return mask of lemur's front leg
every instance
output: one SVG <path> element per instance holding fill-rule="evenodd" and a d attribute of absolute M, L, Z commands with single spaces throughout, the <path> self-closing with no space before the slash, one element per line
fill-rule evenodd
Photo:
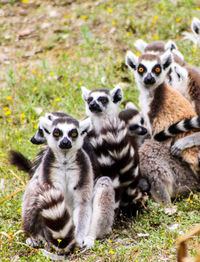
<path fill-rule="evenodd" d="M 73 214 L 73 218 L 75 226 L 75 237 L 77 242 L 80 247 L 83 247 L 84 241 L 85 238 L 88 233 L 90 225 L 92 212 L 92 205 L 91 200 L 83 200 L 75 204 L 75 208 Z"/>

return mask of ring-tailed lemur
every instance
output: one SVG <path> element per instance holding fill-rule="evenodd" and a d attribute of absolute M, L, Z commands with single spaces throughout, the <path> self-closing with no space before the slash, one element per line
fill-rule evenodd
<path fill-rule="evenodd" d="M 172 41 L 171 40 L 166 43 L 163 41 L 154 41 L 150 43 L 146 43 L 144 40 L 140 39 L 139 39 L 135 41 L 134 46 L 142 53 L 150 53 L 159 55 L 163 53 L 168 50 L 170 50 L 171 51 L 173 55 L 177 56 L 183 61 L 184 61 L 184 57 L 183 56 L 178 49 L 177 45 Z"/>
<path fill-rule="evenodd" d="M 113 204 L 115 195 L 113 193 L 114 189 L 111 187 L 111 183 L 110 178 L 102 177 L 96 181 L 95 186 L 93 190 L 92 209 L 92 217 L 88 235 L 84 241 L 84 246 L 90 247 L 94 244 L 94 240 L 101 237 L 109 232 L 111 228 L 113 221 L 113 216 L 115 205 Z M 16 161 L 11 161 L 11 163 L 17 165 L 20 169 L 30 173 L 30 170 L 36 170 L 38 166 L 41 163 L 43 156 L 48 149 L 47 147 L 39 154 L 41 155 L 40 159 L 37 159 L 37 166 L 34 165 L 35 161 L 33 163 L 27 159 L 20 153 L 15 151 L 11 151 L 11 160 L 13 159 Z M 46 143 L 45 128 L 44 126 L 39 124 L 37 128 L 43 131 L 38 134 L 34 135 L 34 139 L 36 139 L 36 145 L 42 142 Z M 81 134 L 86 132 L 89 127 L 90 123 L 89 119 L 85 119 L 80 121 L 80 125 L 82 132 Z M 48 121 L 52 121 L 59 117 L 59 118 L 69 116 L 69 115 L 58 114 L 53 113 L 53 117 L 48 112 L 45 116 Z M 27 161 L 28 163 L 28 168 L 27 165 Z"/>
<path fill-rule="evenodd" d="M 23 228 L 25 232 L 30 234 L 34 239 L 41 236 L 45 238 L 47 242 L 59 249 L 69 250 L 71 245 L 77 243 L 82 247 L 87 234 L 89 230 L 91 215 L 91 204 L 93 185 L 93 174 L 90 161 L 87 155 L 82 149 L 83 139 L 79 125 L 77 120 L 69 116 L 55 119 L 53 121 L 45 117 L 41 117 L 39 125 L 43 128 L 48 147 L 43 156 L 32 178 L 29 182 L 23 199 L 22 212 Z"/>
<path fill-rule="evenodd" d="M 165 77 L 167 73 L 172 62 L 172 54 L 168 51 L 159 57 L 158 55 L 146 54 L 142 55 L 137 58 L 135 55 L 130 52 L 127 53 L 126 60 L 127 65 L 134 71 L 135 76 L 137 84 L 140 91 L 140 95 L 139 99 L 140 103 L 140 107 L 142 108 L 144 118 L 145 118 L 149 131 L 152 136 L 173 124 L 185 118 L 190 118 L 196 116 L 196 113 L 193 108 L 189 101 L 173 88 L 169 86 L 165 83 Z M 195 174 L 197 174 L 199 170 L 198 155 L 198 149 L 196 146 L 195 148 L 187 149 L 182 152 L 181 156 L 191 167 Z M 177 135 L 175 139 L 183 137 L 189 134 L 184 132 L 183 134 Z"/>
<path fill-rule="evenodd" d="M 126 63 L 134 72 L 140 93 L 139 101 L 143 112 L 143 115 L 148 125 L 149 131 L 152 136 L 165 128 L 178 121 L 187 117 L 189 118 L 197 115 L 196 114 L 190 103 L 178 92 L 164 82 L 165 76 L 172 61 L 172 55 L 168 52 L 160 56 L 149 54 L 145 54 L 138 57 L 134 56 L 131 52 L 128 52 L 126 58 Z M 195 174 L 199 171 L 198 162 L 198 148 L 195 148 L 184 150 L 181 155 L 185 162 L 187 162 Z M 140 161 L 140 165 L 142 176 L 148 177 L 156 183 L 158 187 L 162 177 L 162 172 L 165 168 L 158 164 L 161 157 L 158 153 L 157 158 L 158 162 L 156 166 L 157 170 L 157 174 L 160 174 L 161 178 L 156 182 L 155 182 L 159 175 L 156 175 L 152 172 L 153 168 L 155 169 L 154 165 L 149 165 L 149 169 L 143 169 Z M 145 160 L 151 159 L 151 153 L 149 153 Z M 166 171 L 169 178 L 173 175 Z M 141 149 L 145 153 L 145 144 Z M 189 181 L 186 186 L 191 187 Z M 182 137 L 189 134 L 188 133 L 184 133 Z M 167 190 L 170 196 L 172 194 Z M 176 138 L 180 137 L 178 134 Z M 167 184 L 165 184 L 166 188 Z"/>
<path fill-rule="evenodd" d="M 192 41 L 195 44 L 200 45 L 200 20 L 197 18 L 193 18 L 191 25 L 191 27 L 192 33 L 184 32 L 183 31 L 184 38 L 182 39 L 187 39 Z"/>
<path fill-rule="evenodd" d="M 140 50 L 143 53 L 149 53 L 157 55 L 162 55 L 165 51 L 170 50 L 172 54 L 173 58 L 173 63 L 171 63 L 170 68 L 167 73 L 166 76 L 166 83 L 170 85 L 177 89 L 182 87 L 184 78 L 180 74 L 179 70 L 180 71 L 179 67 L 187 66 L 187 64 L 184 60 L 183 56 L 178 49 L 175 43 L 171 40 L 166 43 L 163 41 L 155 41 L 150 43 L 146 43 L 144 40 L 140 39 L 135 42 L 135 44 L 136 48 Z"/>
<path fill-rule="evenodd" d="M 96 162 L 94 167 L 95 171 L 95 177 L 107 176 L 111 178 L 115 192 L 115 199 L 118 206 L 125 205 L 136 202 L 141 196 L 141 192 L 139 192 L 138 183 L 140 175 L 139 175 L 137 151 L 134 147 L 129 138 L 128 131 L 125 121 L 120 120 L 118 116 L 119 106 L 123 96 L 121 88 L 117 87 L 110 91 L 106 89 L 99 89 L 91 91 L 82 86 L 82 96 L 86 103 L 86 114 L 90 117 L 92 130 L 88 134 L 87 138 L 92 147 L 93 155 L 95 155 Z M 121 197 L 126 190 L 127 198 L 121 199 Z"/>
<path fill-rule="evenodd" d="M 43 148 L 37 155 L 33 162 L 32 162 L 28 159 L 21 153 L 17 151 L 11 150 L 10 152 L 10 156 L 9 160 L 11 164 L 17 166 L 19 170 L 21 170 L 28 173 L 30 178 L 32 177 L 41 161 L 41 160 L 47 149 L 45 145 Z M 39 124 L 38 127 L 37 131 L 30 140 L 32 144 L 38 145 L 44 144 L 48 141 L 46 141 L 46 137 L 44 135 L 44 130 Z M 57 118 L 67 117 L 70 116 L 66 113 L 62 112 L 50 112 L 52 113 L 47 113 L 45 114 L 45 118 L 49 119 L 51 121 L 55 120 Z M 79 121 L 81 129 L 83 133 L 87 132 L 88 129 L 89 131 L 90 125 L 90 121 L 88 117 L 87 119 L 81 120 Z"/>
<path fill-rule="evenodd" d="M 38 127 L 37 131 L 31 139 L 31 143 L 38 145 L 46 143 L 46 139 L 44 135 L 44 131 L 40 126 L 39 124 Z M 68 117 L 69 115 L 67 113 L 61 112 L 53 112 L 51 113 L 47 113 L 46 112 L 45 117 L 52 121 L 56 118 L 64 117 Z"/>

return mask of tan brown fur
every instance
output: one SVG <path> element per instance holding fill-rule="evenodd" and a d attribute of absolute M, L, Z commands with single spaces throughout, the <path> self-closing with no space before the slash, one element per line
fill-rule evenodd
<path fill-rule="evenodd" d="M 195 111 L 189 101 L 185 98 L 177 91 L 173 88 L 163 83 L 156 90 L 152 101 L 150 107 L 151 109 L 149 115 L 152 126 L 152 135 L 156 134 L 164 129 L 177 122 L 184 119 L 193 117 L 197 115 Z M 199 147 L 193 147 L 184 150 L 181 154 L 181 156 L 191 167 L 195 174 L 197 174 L 199 170 L 199 166 L 198 157 Z M 195 132 L 193 131 L 189 132 L 178 135 L 174 138 L 176 140 L 183 137 Z M 166 143 L 172 142 L 168 140 Z"/>
<path fill-rule="evenodd" d="M 173 56 L 174 62 L 178 64 L 183 67 L 188 65 L 187 64 L 187 63 L 177 55 L 173 53 Z"/>
<path fill-rule="evenodd" d="M 195 109 L 198 115 L 200 115 L 200 74 L 199 70 L 194 67 L 189 67 L 189 65 L 186 69 L 188 70 L 189 83 L 188 88 L 188 93 L 191 99 L 194 103 Z"/>
<path fill-rule="evenodd" d="M 138 61 L 141 62 L 142 60 L 146 60 L 151 61 L 157 60 L 158 63 L 160 63 L 160 59 L 157 55 L 148 53 L 146 54 L 147 53 L 140 55 Z"/>
<path fill-rule="evenodd" d="M 160 53 L 164 53 L 165 51 L 165 42 L 161 41 L 155 41 L 153 42 L 148 44 L 144 50 L 146 52 L 152 51 Z"/>
<path fill-rule="evenodd" d="M 184 235 L 180 236 L 177 241 L 177 262 L 200 262 L 200 249 L 197 256 L 193 258 L 187 256 L 187 247 L 186 243 L 192 236 L 199 235 L 200 233 L 200 227 L 199 225 L 195 227 L 194 228 Z"/>

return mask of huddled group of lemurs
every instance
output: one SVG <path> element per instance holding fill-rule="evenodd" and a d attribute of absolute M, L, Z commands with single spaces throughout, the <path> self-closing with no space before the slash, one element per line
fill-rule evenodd
<path fill-rule="evenodd" d="M 33 144 L 45 144 L 43 148 L 32 162 L 19 152 L 11 151 L 11 163 L 29 173 L 30 178 L 24 195 L 22 207 L 22 219 L 23 229 L 28 236 L 27 244 L 37 246 L 43 242 L 66 254 L 76 247 L 92 247 L 96 238 L 100 238 L 111 231 L 114 220 L 119 211 L 123 213 L 130 214 L 138 206 L 142 209 L 142 204 L 149 198 L 159 203 L 170 203 L 172 199 L 200 189 L 200 117 L 200 69 L 188 65 L 175 43 L 171 41 L 165 42 L 159 41 L 147 43 L 140 39 L 134 44 L 142 54 L 137 56 L 128 50 L 126 57 L 126 64 L 133 73 L 139 92 L 139 104 L 141 113 L 132 102 L 127 103 L 125 109 L 120 111 L 119 106 L 123 99 L 123 91 L 119 85 L 112 89 L 96 89 L 91 91 L 82 86 L 82 97 L 85 101 L 87 117 L 82 120 L 78 120 L 72 116 L 62 112 L 47 113 L 39 119 L 38 130 L 31 140 Z M 192 24 L 193 31 L 198 35 L 200 31 L 200 22 L 197 18 Z"/>

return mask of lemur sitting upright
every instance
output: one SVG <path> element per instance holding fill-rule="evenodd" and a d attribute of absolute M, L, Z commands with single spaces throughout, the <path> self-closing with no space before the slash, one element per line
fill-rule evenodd
<path fill-rule="evenodd" d="M 130 52 L 128 52 L 126 58 L 126 64 L 133 70 L 140 93 L 139 100 L 143 115 L 148 127 L 149 132 L 152 136 L 165 128 L 178 121 L 187 117 L 189 118 L 197 115 L 196 114 L 190 103 L 178 92 L 164 82 L 167 73 L 172 62 L 172 56 L 170 52 L 167 52 L 160 56 L 151 54 L 145 54 L 138 57 L 138 58 Z M 157 187 L 151 188 L 155 195 L 160 182 L 165 188 L 168 195 L 168 199 L 174 195 L 174 193 L 180 193 L 176 190 L 178 187 L 178 183 L 176 188 L 173 188 L 173 181 L 180 183 L 181 187 L 185 186 L 190 187 L 192 186 L 190 182 L 187 183 L 187 178 L 183 182 L 180 175 L 177 179 L 173 170 L 173 166 L 169 165 L 165 171 L 168 181 L 162 182 L 162 171 L 167 167 L 159 164 L 159 160 L 163 156 L 155 155 L 154 156 L 157 160 L 155 168 L 153 162 L 149 164 L 149 168 L 145 165 L 146 170 L 142 168 L 142 164 L 140 163 L 141 172 L 144 177 L 151 180 L 151 186 L 153 185 L 153 181 L 157 183 Z M 198 148 L 192 148 L 191 150 L 186 150 L 182 153 L 182 157 L 191 167 L 195 174 L 199 171 L 198 166 Z M 155 142 L 149 142 L 145 142 L 140 151 L 140 160 L 145 159 L 144 163 L 150 159 L 152 159 L 151 145 L 145 153 L 145 146 L 149 143 L 154 147 Z M 164 145 L 160 144 L 160 151 L 162 152 L 161 148 Z M 183 136 L 189 135 L 188 133 L 184 133 Z M 179 162 L 178 166 L 180 170 L 181 166 Z M 186 173 L 191 176 L 192 172 Z M 155 147 L 159 148 L 156 143 Z M 163 189 L 160 187 L 162 192 Z M 180 136 L 175 137 L 179 138 Z"/>
<path fill-rule="evenodd" d="M 39 125 L 44 131 L 44 136 L 47 142 L 47 148 L 33 176 L 29 182 L 26 189 L 23 201 L 22 212 L 23 228 L 26 233 L 32 235 L 28 243 L 34 243 L 39 237 L 44 237 L 47 242 L 60 250 L 69 251 L 74 247 L 76 242 L 79 246 L 83 246 L 87 234 L 89 230 L 91 215 L 91 204 L 93 185 L 93 173 L 89 159 L 86 153 L 82 150 L 83 138 L 81 134 L 82 131 L 79 126 L 79 122 L 71 116 L 53 119 L 53 121 L 45 117 L 41 117 Z"/>
<path fill-rule="evenodd" d="M 92 144 L 93 155 L 95 155 L 96 162 L 94 167 L 95 171 L 95 177 L 98 178 L 103 176 L 107 176 L 111 178 L 115 192 L 115 199 L 117 207 L 121 205 L 127 205 L 135 202 L 141 197 L 141 193 L 138 187 L 138 183 L 140 175 L 138 165 L 137 148 L 134 147 L 130 140 L 127 127 L 125 121 L 123 121 L 118 117 L 119 105 L 122 101 L 123 95 L 121 88 L 117 87 L 111 90 L 103 89 L 98 89 L 91 91 L 82 86 L 82 95 L 86 105 L 86 114 L 90 117 L 92 130 L 88 134 L 87 138 L 91 146 Z M 122 194 L 127 195 L 127 196 L 121 199 Z M 84 149 L 88 152 L 87 148 Z"/>
<path fill-rule="evenodd" d="M 187 99 L 186 99 L 178 92 L 173 88 L 169 86 L 165 83 L 165 77 L 167 73 L 172 62 L 172 56 L 169 51 L 160 56 L 149 54 L 145 54 L 138 57 L 138 58 L 130 52 L 127 53 L 126 62 L 127 64 L 134 72 L 137 84 L 140 91 L 140 96 L 139 98 L 144 117 L 147 123 L 149 131 L 152 136 L 173 124 L 185 118 L 189 118 L 197 115 L 196 114 L 192 106 Z M 186 161 L 191 167 L 195 174 L 197 174 L 199 170 L 198 163 L 198 147 L 190 149 L 184 150 L 181 155 L 184 161 Z M 188 133 L 184 133 L 176 136 L 176 140 L 177 139 L 188 135 Z"/>

